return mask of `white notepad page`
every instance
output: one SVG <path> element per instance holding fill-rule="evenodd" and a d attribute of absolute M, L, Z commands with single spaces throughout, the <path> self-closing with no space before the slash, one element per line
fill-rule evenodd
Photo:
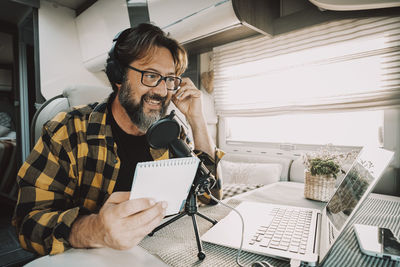
<path fill-rule="evenodd" d="M 138 163 L 136 167 L 132 185 L 130 199 L 143 198 L 152 198 L 158 201 L 168 201 L 168 206 L 166 211 L 166 215 L 176 214 L 183 208 L 187 197 L 195 176 L 200 160 L 196 157 L 189 157 L 187 158 L 179 158 Z"/>

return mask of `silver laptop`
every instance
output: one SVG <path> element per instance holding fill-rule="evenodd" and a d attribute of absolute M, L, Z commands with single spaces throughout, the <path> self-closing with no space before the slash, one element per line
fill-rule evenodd
<path fill-rule="evenodd" d="M 243 250 L 246 251 L 278 258 L 299 260 L 310 265 L 317 265 L 323 262 L 332 246 L 339 237 L 345 227 L 379 180 L 392 158 L 394 153 L 380 148 L 363 148 L 331 198 L 322 211 L 300 207 L 251 202 L 243 202 L 236 207 L 243 217 L 245 224 Z M 233 248 L 239 248 L 241 237 L 241 221 L 238 215 L 233 211 L 209 230 L 200 238 L 204 241 Z"/>

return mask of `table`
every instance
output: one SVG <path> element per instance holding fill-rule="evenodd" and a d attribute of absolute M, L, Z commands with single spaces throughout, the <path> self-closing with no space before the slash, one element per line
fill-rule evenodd
<path fill-rule="evenodd" d="M 137 246 L 133 248 L 125 251 L 115 250 L 108 248 L 84 249 L 70 249 L 61 254 L 51 256 L 49 255 L 39 258 L 25 265 L 27 267 L 60 266 L 60 267 L 67 266 L 94 266 L 98 267 L 121 266 L 133 266 L 162 267 L 169 266 L 158 258 L 140 247 Z"/>
<path fill-rule="evenodd" d="M 362 254 L 360 250 L 352 227 L 354 223 L 379 225 L 391 229 L 396 236 L 400 236 L 400 198 L 375 194 L 371 194 L 364 204 L 350 222 L 339 239 L 334 245 L 330 254 L 322 266 L 399 266 L 393 261 L 380 259 Z M 156 233 L 153 237 L 147 237 L 139 244 L 151 253 L 157 255 L 168 264 L 175 267 L 200 266 L 237 266 L 235 262 L 236 250 L 204 242 L 203 247 L 206 257 L 202 262 L 197 259 L 197 248 L 191 218 L 185 216 Z M 303 194 L 304 184 L 291 182 L 278 182 L 234 197 L 225 201 L 233 206 L 237 206 L 241 201 L 246 200 L 307 207 L 311 208 L 322 209 L 327 203 L 305 199 Z M 257 260 L 265 260 L 276 266 L 290 266 L 289 262 L 245 252 L 241 256 L 241 262 L 246 266 Z M 219 221 L 231 211 L 221 205 L 200 208 L 200 212 Z M 203 219 L 197 218 L 200 235 L 206 232 L 212 225 Z"/>
<path fill-rule="evenodd" d="M 197 248 L 192 221 L 189 216 L 185 216 L 157 232 L 151 237 L 147 237 L 135 248 L 125 251 L 118 251 L 106 248 L 98 249 L 71 249 L 62 254 L 42 257 L 26 265 L 30 267 L 41 266 L 70 266 L 77 263 L 83 266 L 166 266 L 159 259 L 171 266 L 177 267 L 198 266 L 216 266 L 220 267 L 231 266 L 237 266 L 235 262 L 237 250 L 203 242 L 203 248 L 207 258 L 200 262 L 197 257 Z M 352 227 L 353 223 L 380 225 L 391 229 L 396 236 L 400 236 L 400 197 L 395 197 L 375 194 L 371 194 L 364 204 L 354 217 L 332 249 L 331 253 L 322 266 L 399 266 L 393 261 L 380 259 L 362 254 L 358 246 Z M 305 199 L 303 195 L 303 184 L 291 182 L 278 182 L 225 200 L 224 202 L 236 207 L 241 201 L 246 200 L 299 206 L 322 209 L 326 203 Z M 241 262 L 247 266 L 257 260 L 265 260 L 276 266 L 289 266 L 289 262 L 250 253 L 244 252 L 241 255 Z M 230 211 L 222 205 L 201 207 L 199 211 L 207 216 L 219 220 L 226 216 Z M 197 217 L 197 220 L 200 236 L 213 225 L 207 221 Z"/>

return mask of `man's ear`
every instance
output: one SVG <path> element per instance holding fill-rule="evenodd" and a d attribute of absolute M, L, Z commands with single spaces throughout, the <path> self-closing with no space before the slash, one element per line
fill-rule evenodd
<path fill-rule="evenodd" d="M 118 89 L 118 93 L 120 91 L 121 85 L 120 83 L 115 83 L 115 84 Z"/>

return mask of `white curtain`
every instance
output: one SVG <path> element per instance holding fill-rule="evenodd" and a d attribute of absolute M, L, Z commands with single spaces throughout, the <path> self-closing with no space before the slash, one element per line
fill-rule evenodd
<path fill-rule="evenodd" d="M 329 112 L 400 107 L 400 16 L 391 17 L 383 17 L 348 19 L 326 23 L 274 37 L 255 37 L 218 47 L 213 50 L 215 75 L 214 86 L 215 105 L 218 116 L 261 116 L 300 112 Z"/>

